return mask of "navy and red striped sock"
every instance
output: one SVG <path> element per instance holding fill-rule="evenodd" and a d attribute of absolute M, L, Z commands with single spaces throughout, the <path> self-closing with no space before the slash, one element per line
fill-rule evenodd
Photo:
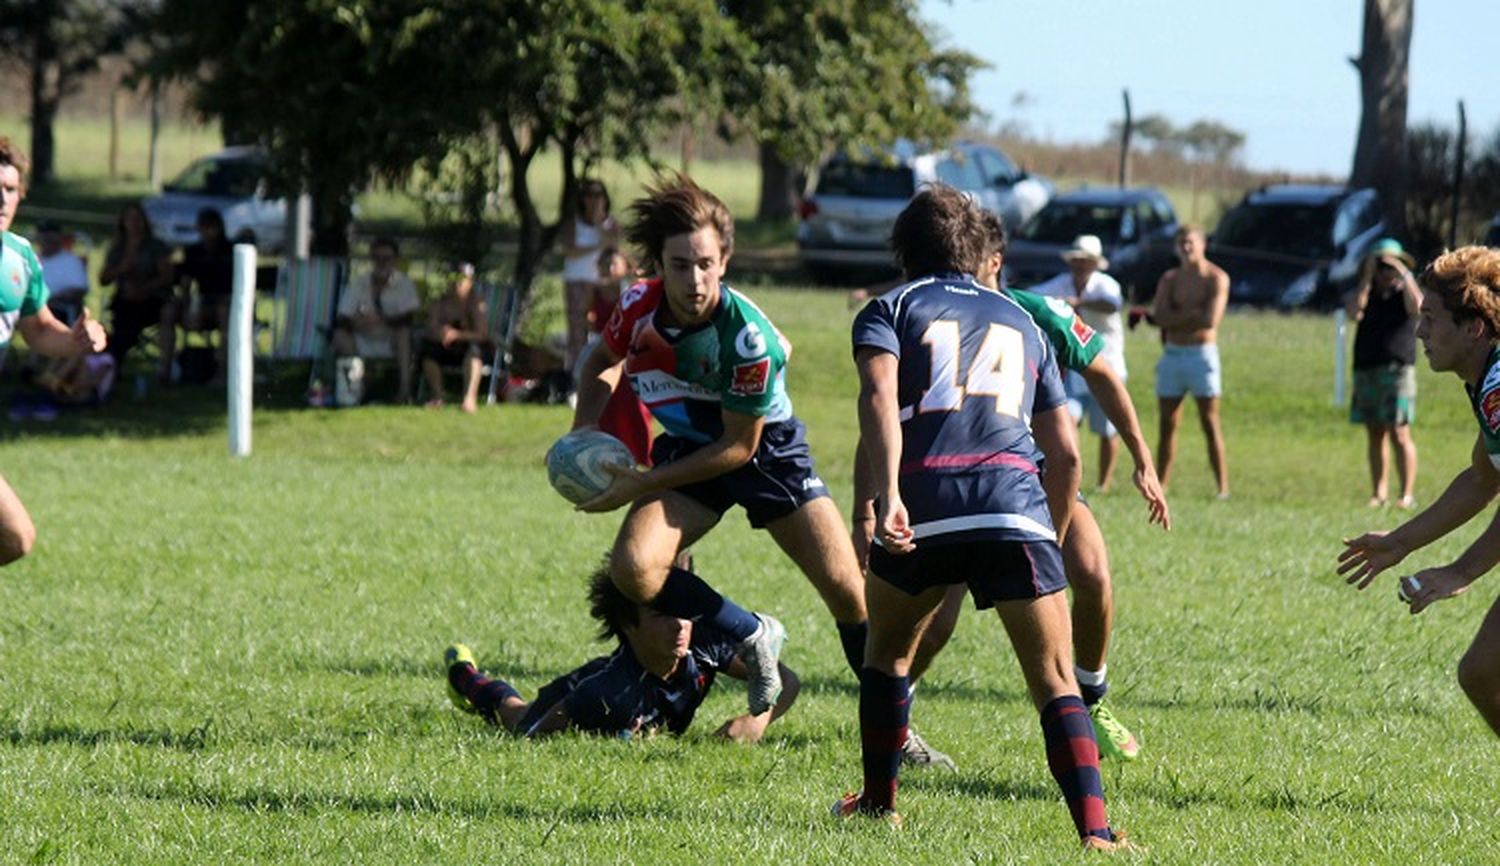
<path fill-rule="evenodd" d="M 910 707 L 909 677 L 889 676 L 873 668 L 866 667 L 862 671 L 859 709 L 864 785 L 860 809 L 873 812 L 893 810 L 902 748 L 907 738 Z"/>
<path fill-rule="evenodd" d="M 467 700 L 481 716 L 493 724 L 499 724 L 503 721 L 498 711 L 508 697 L 520 699 L 519 693 L 511 686 L 502 680 L 489 678 L 469 664 L 454 664 L 449 668 L 448 679 L 453 688 Z"/>
<path fill-rule="evenodd" d="M 1040 713 L 1049 768 L 1063 793 L 1079 837 L 1093 836 L 1112 841 L 1113 835 L 1109 827 L 1100 774 L 1097 741 L 1085 704 L 1079 697 L 1068 695 L 1052 700 Z"/>
<path fill-rule="evenodd" d="M 660 591 L 649 603 L 652 608 L 673 617 L 708 622 L 740 641 L 747 639 L 761 626 L 759 618 L 720 594 L 698 576 L 680 568 L 672 567 Z"/>
<path fill-rule="evenodd" d="M 847 663 L 858 679 L 864 667 L 865 646 L 868 633 L 868 620 L 863 620 L 857 623 L 836 623 L 842 649 Z"/>

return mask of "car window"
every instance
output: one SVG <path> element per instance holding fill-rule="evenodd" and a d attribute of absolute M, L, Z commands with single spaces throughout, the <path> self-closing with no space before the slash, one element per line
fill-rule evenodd
<path fill-rule="evenodd" d="M 240 198 L 254 196 L 264 175 L 264 165 L 257 161 L 245 159 L 226 160 L 207 158 L 193 163 L 172 181 L 164 186 L 165 191 L 201 195 Z"/>
<path fill-rule="evenodd" d="M 975 161 L 983 177 L 988 185 L 1008 185 L 1014 183 L 1019 172 L 1015 165 L 1001 153 L 989 148 L 975 148 L 968 151 Z"/>
<path fill-rule="evenodd" d="M 1164 225 L 1149 200 L 1141 200 L 1135 205 L 1136 222 L 1145 234 L 1153 233 Z"/>
<path fill-rule="evenodd" d="M 1106 245 L 1119 241 L 1122 218 L 1122 207 L 1117 205 L 1099 205 L 1053 200 L 1023 225 L 1017 233 L 1019 238 L 1046 243 L 1070 244 L 1078 235 L 1089 234 L 1097 235 Z"/>
<path fill-rule="evenodd" d="M 1152 205 L 1162 226 L 1170 226 L 1176 222 L 1176 217 L 1169 203 L 1163 200 L 1153 200 Z"/>
<path fill-rule="evenodd" d="M 972 191 L 981 189 L 987 185 L 979 169 L 974 160 L 960 156 L 939 158 L 935 166 L 935 173 L 938 180 L 961 190 Z"/>
<path fill-rule="evenodd" d="M 876 164 L 847 162 L 841 160 L 826 164 L 820 171 L 815 194 L 820 195 L 903 200 L 911 198 L 915 192 L 915 184 L 912 170 L 907 166 L 887 166 Z"/>
<path fill-rule="evenodd" d="M 1330 205 L 1298 204 L 1242 204 L 1228 211 L 1221 220 L 1215 233 L 1215 244 L 1220 245 L 1311 258 L 1332 258 L 1334 212 Z"/>

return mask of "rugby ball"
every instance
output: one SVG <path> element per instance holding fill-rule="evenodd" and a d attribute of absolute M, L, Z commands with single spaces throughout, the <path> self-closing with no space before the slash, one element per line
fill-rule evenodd
<path fill-rule="evenodd" d="M 549 482 L 558 493 L 576 505 L 591 499 L 609 487 L 613 479 L 606 469 L 606 464 L 632 468 L 637 464 L 630 451 L 620 440 L 599 430 L 576 430 L 565 435 L 555 442 L 546 455 Z"/>

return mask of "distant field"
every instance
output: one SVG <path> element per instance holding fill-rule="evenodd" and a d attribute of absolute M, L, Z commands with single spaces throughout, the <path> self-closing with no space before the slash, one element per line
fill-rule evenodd
<path fill-rule="evenodd" d="M 119 178 L 108 177 L 108 118 L 66 115 L 56 124 L 59 185 L 51 190 L 37 191 L 21 218 L 24 227 L 44 212 L 64 214 L 77 222 L 108 227 L 121 203 L 148 195 L 149 125 L 137 119 L 125 122 L 120 135 Z M 718 194 L 744 224 L 740 244 L 745 248 L 790 251 L 791 226 L 750 224 L 759 200 L 759 167 L 752 159 L 696 160 L 690 167 L 695 178 Z M 160 165 L 162 180 L 169 180 L 193 159 L 217 150 L 222 144 L 216 128 L 174 121 L 164 124 L 160 141 Z M 403 233 L 419 234 L 423 211 L 411 193 L 376 187 L 359 197 L 360 220 L 398 228 Z M 1161 186 L 1183 220 L 1193 219 L 1212 228 L 1226 203 L 1239 199 L 1239 191 L 1204 186 L 1195 199 L 1190 184 Z M 653 167 L 644 160 L 628 164 L 607 161 L 598 172 L 609 186 L 617 208 L 638 195 L 653 175 Z M 537 157 L 530 172 L 532 192 L 545 220 L 556 219 L 561 178 L 556 152 L 545 152 Z M 29 147 L 29 129 L 24 116 L 0 116 L 0 129 Z M 1108 181 L 1060 175 L 1053 178 L 1061 191 L 1085 184 L 1108 185 Z M 662 168 L 681 168 L 676 153 L 659 155 Z M 510 219 L 508 205 L 501 212 L 501 219 Z"/>
<path fill-rule="evenodd" d="M 597 651 L 581 585 L 620 519 L 576 515 L 546 487 L 540 456 L 570 420 L 565 408 L 506 405 L 475 416 L 390 407 L 334 412 L 297 409 L 294 387 L 256 415 L 254 457 L 227 459 L 222 397 L 184 389 L 133 400 L 128 390 L 103 411 L 4 427 L 4 474 L 28 503 L 42 534 L 38 551 L 0 578 L 0 861 L 48 863 L 1065 863 L 1075 856 L 1071 826 L 1045 766 L 1040 731 L 999 626 L 971 611 L 916 699 L 914 721 L 929 740 L 958 759 L 960 773 L 906 774 L 901 792 L 906 831 L 830 820 L 826 805 L 859 782 L 855 689 L 825 609 L 783 556 L 735 512 L 696 550 L 701 573 L 738 599 L 781 616 L 792 634 L 785 658 L 806 683 L 802 700 L 759 748 L 711 742 L 710 730 L 744 704 L 740 686 L 721 685 L 687 737 L 628 742 L 572 736 L 530 743 L 503 736 L 446 705 L 438 656 L 445 644 L 460 638 L 526 694 Z M 1391 578 L 1358 595 L 1332 573 L 1341 536 L 1396 524 L 1400 514 L 1365 508 L 1364 438 L 1330 402 L 1331 323 L 1327 319 L 1232 313 L 1224 328 L 1225 422 L 1234 498 L 1217 503 L 1192 414 L 1185 422 L 1170 535 L 1147 526 L 1141 502 L 1127 489 L 1091 499 L 1110 542 L 1118 598 L 1112 703 L 1146 745 L 1141 762 L 1103 768 L 1112 816 L 1151 851 L 1127 862 L 1174 864 L 1493 864 L 1497 847 L 1494 742 L 1454 683 L 1454 664 L 1496 594 L 1495 577 L 1413 619 L 1396 601 Z M 843 295 L 783 287 L 756 289 L 754 297 L 797 346 L 788 380 L 821 469 L 841 506 L 848 504 L 854 414 Z M 1422 369 L 1416 436 L 1423 460 L 1417 498 L 1430 503 L 1468 458 L 1474 423 L 1458 383 Z M 1153 334 L 1129 333 L 1130 388 L 1153 431 Z M 1443 562 L 1479 532 L 1477 524 L 1410 560 L 1412 568 Z"/>

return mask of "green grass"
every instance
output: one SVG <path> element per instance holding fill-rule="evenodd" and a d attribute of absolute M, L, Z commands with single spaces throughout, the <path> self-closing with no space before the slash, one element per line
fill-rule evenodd
<path fill-rule="evenodd" d="M 28 504 L 41 532 L 38 550 L 0 579 L 0 861 L 52 863 L 783 862 L 1057 863 L 1073 855 L 1073 832 L 1046 768 L 1037 720 L 997 622 L 970 612 L 920 693 L 914 717 L 927 739 L 958 759 L 960 774 L 907 775 L 901 792 L 907 832 L 827 819 L 826 805 L 859 782 L 855 683 L 844 667 L 831 621 L 807 583 L 767 539 L 734 513 L 695 551 L 703 575 L 744 604 L 775 612 L 792 632 L 786 659 L 805 679 L 804 697 L 758 748 L 721 744 L 706 735 L 744 704 L 738 684 L 716 689 L 687 737 L 625 742 L 570 735 L 544 742 L 519 742 L 447 707 L 438 656 L 456 638 L 527 693 L 596 652 L 581 588 L 619 519 L 575 514 L 546 487 L 540 455 L 569 422 L 566 409 L 516 405 L 483 409 L 477 418 L 385 406 L 337 413 L 296 409 L 292 387 L 255 416 L 255 455 L 227 458 L 222 402 L 189 389 L 132 398 L 128 387 L 104 411 L 6 427 L 4 474 Z M 1454 665 L 1495 594 L 1492 581 L 1415 619 L 1396 602 L 1389 577 L 1361 596 L 1332 574 L 1340 536 L 1397 522 L 1397 513 L 1367 510 L 1362 434 L 1329 404 L 1330 321 L 1235 313 L 1224 326 L 1225 422 L 1235 498 L 1216 503 L 1199 435 L 1189 416 L 1172 496 L 1175 526 L 1169 535 L 1146 525 L 1142 503 L 1125 490 L 1093 499 L 1110 542 L 1119 616 L 1111 664 L 1115 710 L 1145 741 L 1142 761 L 1104 769 L 1112 817 L 1151 849 L 1146 863 L 1490 863 L 1496 849 L 1494 743 L 1454 684 Z M 796 345 L 790 383 L 825 478 L 846 504 L 854 419 L 843 295 L 763 288 L 755 297 Z M 1430 503 L 1468 457 L 1474 426 L 1458 383 L 1423 370 L 1417 439 L 1423 459 L 1418 498 Z M 1130 334 L 1131 388 L 1152 431 L 1152 339 L 1143 330 Z M 1471 525 L 1409 564 L 1442 563 L 1478 532 Z"/>

